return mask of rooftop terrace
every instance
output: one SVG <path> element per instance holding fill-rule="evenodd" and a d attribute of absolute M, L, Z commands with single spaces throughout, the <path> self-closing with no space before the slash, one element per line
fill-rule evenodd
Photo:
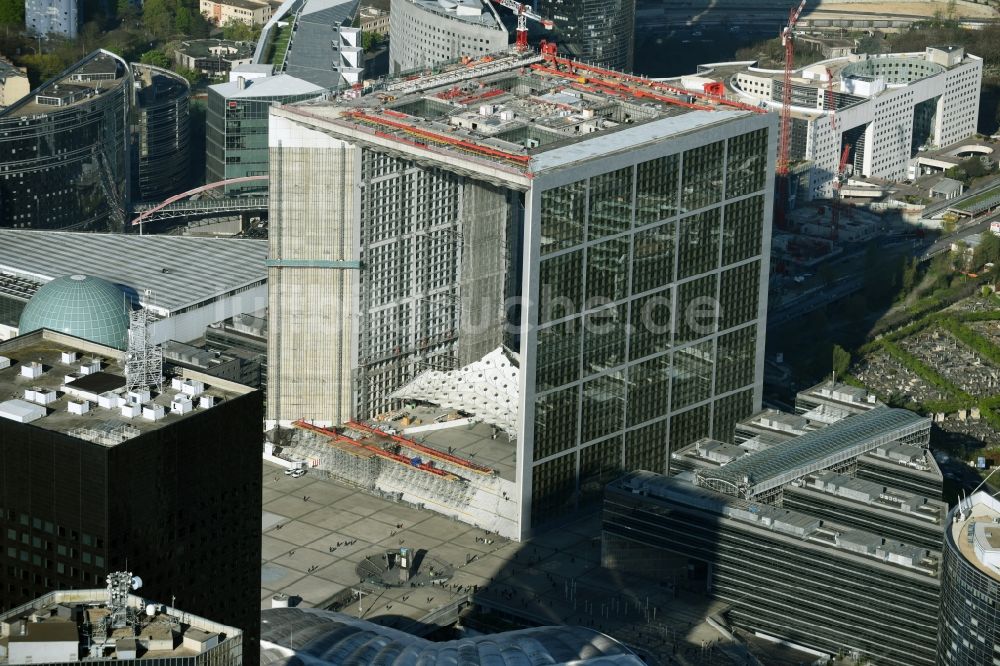
<path fill-rule="evenodd" d="M 107 51 L 98 50 L 33 90 L 25 97 L 0 113 L 0 118 L 16 117 L 50 113 L 71 106 L 80 104 L 117 87 L 122 85 L 128 74 L 127 64 L 117 56 Z"/>
<path fill-rule="evenodd" d="M 979 570 L 989 575 L 994 580 L 1000 583 L 1000 502 L 982 491 L 960 501 L 959 506 L 954 509 L 956 518 L 950 527 L 948 537 L 960 554 Z"/>
<path fill-rule="evenodd" d="M 350 90 L 335 101 L 309 102 L 283 108 L 290 117 L 300 116 L 326 122 L 358 140 L 408 149 L 414 148 L 468 161 L 478 161 L 521 174 L 603 154 L 762 110 L 733 100 L 676 88 L 664 83 L 607 70 L 553 56 L 512 51 L 470 63 L 446 65 L 439 74 L 390 81 L 361 96 Z M 611 139 L 607 135 L 645 124 L 648 128 Z"/>
<path fill-rule="evenodd" d="M 926 522 L 942 525 L 947 511 L 947 504 L 943 501 L 932 499 L 863 479 L 855 478 L 828 470 L 824 470 L 803 478 L 802 487 L 849 501 L 861 503 Z"/>
<path fill-rule="evenodd" d="M 0 343 L 0 417 L 67 434 L 105 446 L 114 446 L 146 432 L 162 428 L 253 390 L 244 386 L 187 370 L 184 377 L 165 380 L 162 392 L 126 393 L 122 352 L 114 349 L 48 330 L 40 330 Z"/>

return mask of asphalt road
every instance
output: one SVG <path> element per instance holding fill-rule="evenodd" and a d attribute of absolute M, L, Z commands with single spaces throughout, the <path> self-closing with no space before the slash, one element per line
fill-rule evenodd
<path fill-rule="evenodd" d="M 953 241 L 971 234 L 988 230 L 991 222 L 1000 219 L 1000 211 L 991 214 L 974 224 L 955 231 L 954 233 L 942 236 L 935 241 L 925 252 L 920 258 L 922 262 L 929 259 L 944 251 L 947 251 Z"/>

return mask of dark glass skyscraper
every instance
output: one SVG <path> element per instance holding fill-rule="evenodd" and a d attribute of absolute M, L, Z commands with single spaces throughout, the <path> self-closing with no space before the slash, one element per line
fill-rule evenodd
<path fill-rule="evenodd" d="M 189 84 L 184 78 L 168 70 L 150 65 L 132 63 L 132 71 L 136 84 L 136 131 L 134 137 L 132 167 L 137 176 L 133 182 L 136 198 L 141 201 L 158 201 L 185 188 L 190 181 L 189 146 Z"/>
<path fill-rule="evenodd" d="M 261 393 L 240 385 L 186 370 L 187 381 L 167 382 L 162 391 L 125 393 L 121 351 L 45 329 L 0 344 L 0 516 L 0 610 L 10 609 L 51 591 L 101 586 L 108 572 L 132 568 L 144 578 L 143 595 L 240 628 L 244 632 L 246 663 L 255 663 L 259 628 L 260 513 L 262 464 L 260 453 Z"/>
<path fill-rule="evenodd" d="M 561 51 L 567 52 L 575 58 L 590 63 L 625 71 L 632 71 L 635 36 L 635 0 L 540 0 L 537 7 L 541 15 L 555 21 L 555 35 Z"/>
<path fill-rule="evenodd" d="M 99 49 L 0 113 L 0 227 L 49 229 L 118 230 L 123 228 L 130 195 L 129 151 L 130 77 L 128 65 L 116 55 Z"/>

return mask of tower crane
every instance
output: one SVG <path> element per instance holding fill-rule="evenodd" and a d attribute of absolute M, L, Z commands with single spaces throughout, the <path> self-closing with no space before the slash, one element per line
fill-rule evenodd
<path fill-rule="evenodd" d="M 552 30 L 554 26 L 553 21 L 542 17 L 533 11 L 530 6 L 515 0 L 492 0 L 497 4 L 507 8 L 513 11 L 517 17 L 516 37 L 515 48 L 519 51 L 524 51 L 528 49 L 528 40 L 527 19 L 531 19 L 538 22 L 547 30 Z"/>
<path fill-rule="evenodd" d="M 780 129 L 777 162 L 777 173 L 779 180 L 779 203 L 783 221 L 789 195 L 789 176 L 791 125 L 791 76 L 794 65 L 794 29 L 807 1 L 801 0 L 798 6 L 790 11 L 788 23 L 782 30 L 781 39 L 785 54 L 782 95 L 782 103 L 780 115 Z"/>
<path fill-rule="evenodd" d="M 834 190 L 831 208 L 831 240 L 837 240 L 839 235 L 839 220 L 842 203 L 841 188 L 846 177 L 845 175 L 847 162 L 851 151 L 851 144 L 845 144 L 841 154 L 836 177 L 834 184 Z"/>

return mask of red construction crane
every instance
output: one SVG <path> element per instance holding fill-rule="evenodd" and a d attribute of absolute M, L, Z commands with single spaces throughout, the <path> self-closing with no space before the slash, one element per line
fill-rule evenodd
<path fill-rule="evenodd" d="M 783 227 L 786 219 L 785 211 L 788 204 L 789 190 L 789 172 L 791 128 L 791 96 L 792 90 L 791 77 L 794 66 L 794 29 L 807 1 L 802 0 L 797 8 L 790 11 L 788 24 L 784 27 L 781 33 L 781 38 L 785 53 L 785 60 L 783 76 L 782 101 L 780 116 L 780 129 L 777 162 L 777 173 L 779 181 L 779 224 Z"/>
<path fill-rule="evenodd" d="M 515 48 L 520 51 L 524 51 L 528 49 L 528 40 L 527 19 L 531 19 L 538 22 L 547 30 L 553 29 L 554 25 L 553 21 L 543 18 L 532 10 L 530 6 L 513 0 L 492 0 L 497 4 L 512 10 L 517 17 L 516 39 Z"/>
<path fill-rule="evenodd" d="M 851 149 L 851 144 L 845 144 L 843 148 L 834 184 L 834 194 L 831 206 L 831 239 L 837 241 L 839 233 L 839 221 L 841 202 L 841 197 L 840 192 L 845 176 L 846 166 Z"/>

